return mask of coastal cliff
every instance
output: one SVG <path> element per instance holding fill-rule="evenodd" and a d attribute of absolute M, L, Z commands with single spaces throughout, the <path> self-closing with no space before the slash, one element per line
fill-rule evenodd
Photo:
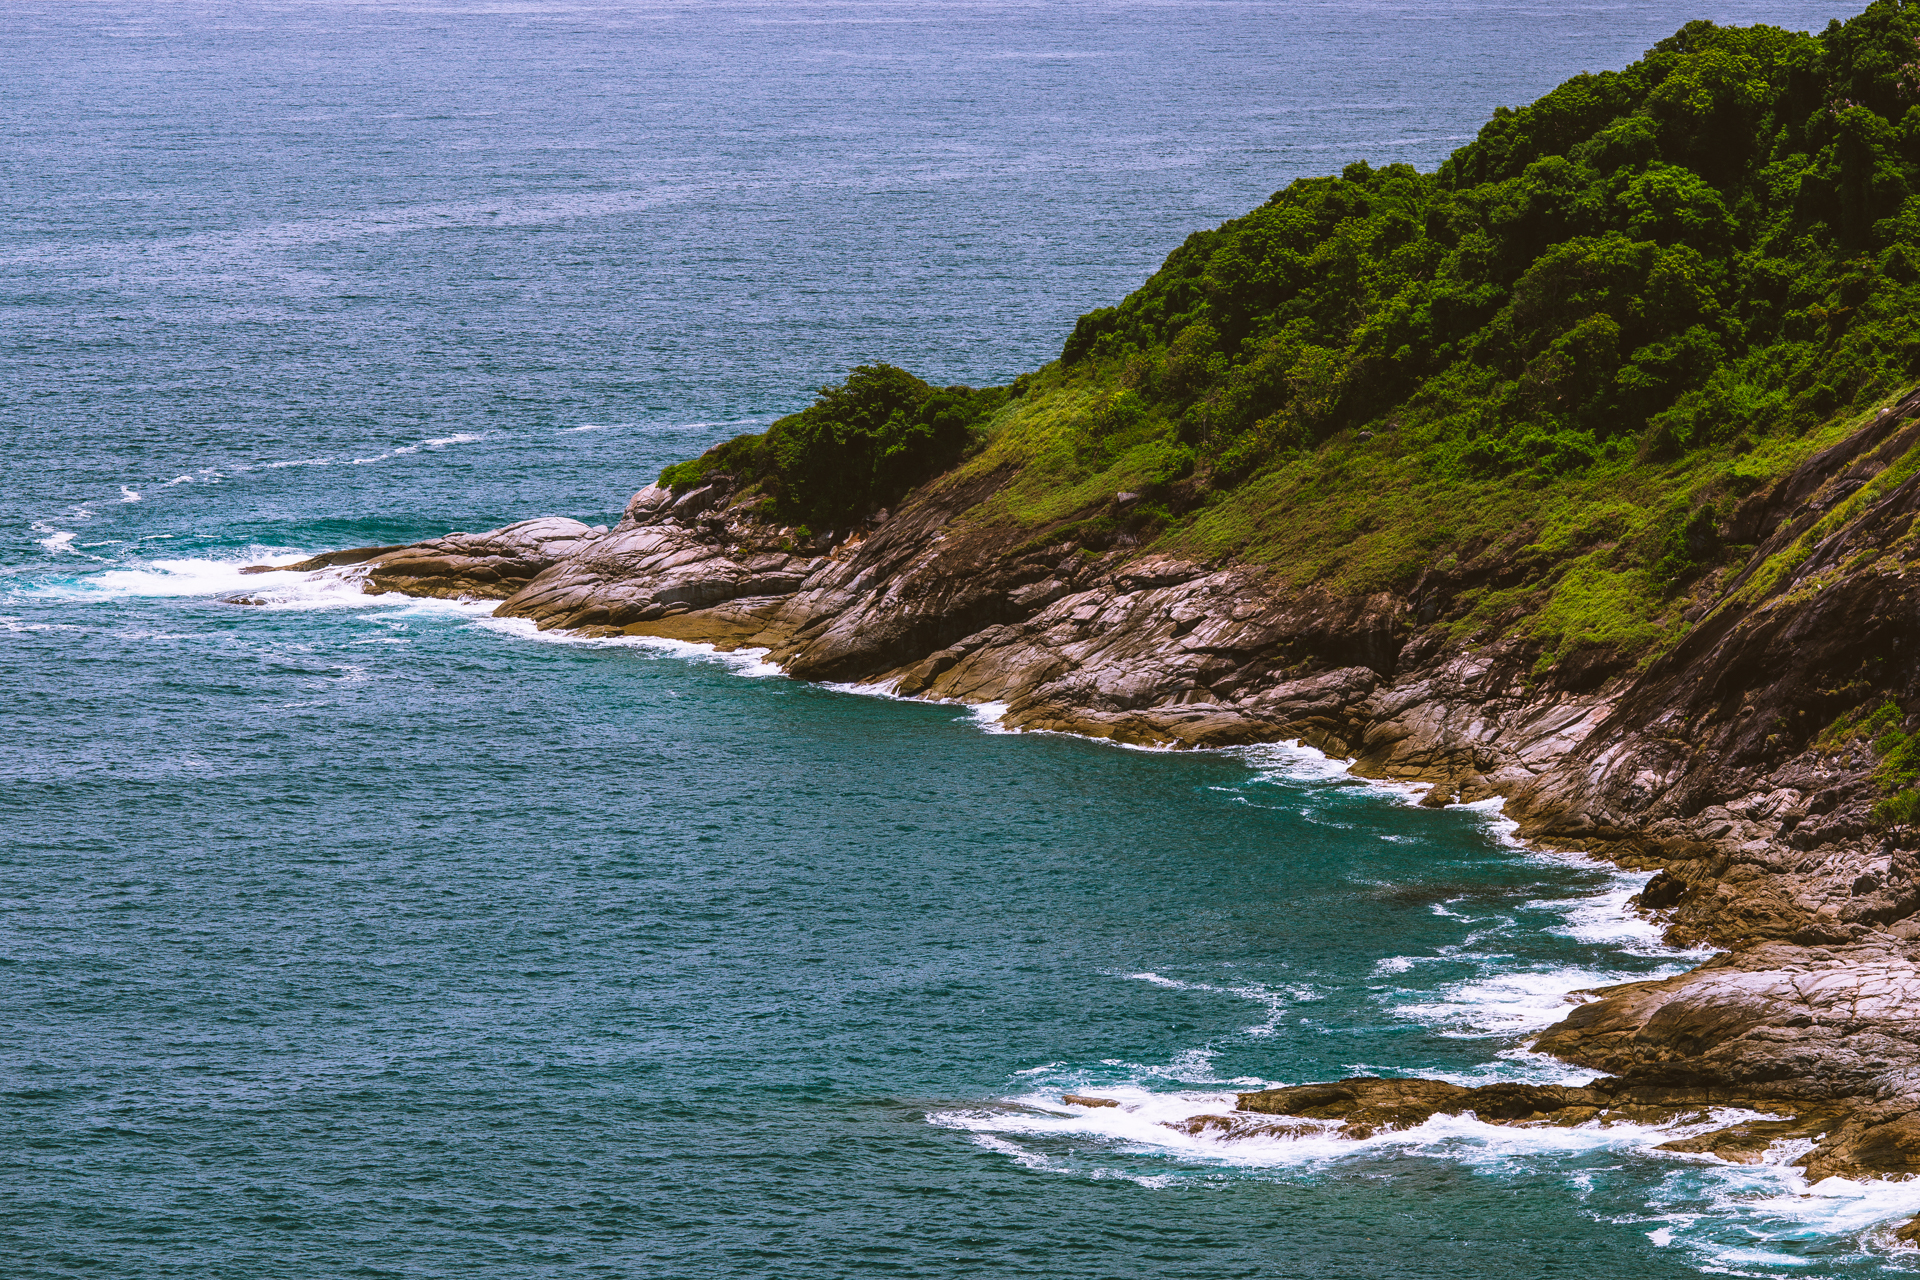
<path fill-rule="evenodd" d="M 1658 872 L 1638 901 L 1678 941 L 1722 952 L 1687 975 L 1590 993 L 1534 1047 L 1600 1075 L 1581 1089 L 1361 1080 L 1244 1094 L 1235 1116 L 1200 1118 L 1231 1136 L 1269 1114 L 1340 1123 L 1357 1135 L 1461 1111 L 1516 1124 L 1673 1117 L 1738 1106 L 1768 1115 L 1673 1146 L 1746 1160 L 1785 1138 L 1811 1139 L 1810 1176 L 1920 1173 L 1920 750 L 1910 709 L 1920 709 L 1920 542 L 1920 354 L 1911 331 L 1920 277 L 1920 19 L 1879 4 L 1821 37 L 1693 24 L 1625 72 L 1580 78 L 1522 111 L 1501 113 L 1436 175 L 1361 167 L 1290 188 L 1253 215 L 1191 239 L 1138 294 L 1081 320 L 1059 361 L 1002 389 L 936 388 L 886 366 L 867 366 L 801 413 L 669 469 L 607 528 L 553 516 L 412 545 L 330 553 L 283 569 L 354 576 L 370 591 L 499 601 L 495 614 L 587 636 L 660 636 L 763 650 L 794 678 L 876 684 L 904 696 L 1004 704 L 1007 726 L 1187 748 L 1297 739 L 1352 761 L 1359 774 L 1425 783 L 1428 805 L 1501 797 L 1524 838 Z"/>

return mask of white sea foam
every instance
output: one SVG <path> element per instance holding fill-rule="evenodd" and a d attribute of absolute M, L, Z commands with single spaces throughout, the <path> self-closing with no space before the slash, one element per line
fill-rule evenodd
<path fill-rule="evenodd" d="M 1596 1152 L 1671 1163 L 1673 1169 L 1646 1198 L 1646 1211 L 1629 1219 L 1657 1246 L 1682 1248 L 1708 1273 L 1752 1274 L 1741 1267 L 1807 1267 L 1811 1260 L 1779 1246 L 1815 1238 L 1859 1237 L 1861 1252 L 1888 1256 L 1891 1224 L 1920 1213 L 1920 1183 L 1830 1178 L 1811 1185 L 1790 1162 L 1804 1152 L 1805 1143 L 1776 1144 L 1759 1165 L 1730 1164 L 1710 1155 L 1682 1156 L 1656 1150 L 1663 1143 L 1762 1116 L 1735 1109 L 1717 1109 L 1700 1121 L 1662 1125 L 1625 1122 L 1517 1127 L 1484 1123 L 1471 1115 L 1434 1117 L 1422 1125 L 1358 1140 L 1337 1136 L 1338 1122 L 1238 1114 L 1238 1131 L 1187 1125 L 1200 1116 L 1234 1116 L 1238 1090 L 1275 1083 L 1227 1082 L 1170 1090 L 1139 1080 L 1094 1080 L 1054 1065 L 1021 1073 L 1030 1083 L 995 1104 L 941 1109 L 927 1116 L 931 1124 L 966 1133 L 977 1146 L 1028 1167 L 1088 1178 L 1123 1177 L 1147 1186 L 1182 1185 L 1230 1171 L 1246 1176 L 1289 1178 L 1341 1165 L 1364 1166 L 1413 1158 L 1443 1159 L 1492 1173 L 1552 1174 L 1591 1184 L 1591 1158 Z M 1065 1094 L 1116 1103 L 1111 1107 L 1066 1103 Z M 1271 1118 L 1273 1129 L 1262 1134 L 1257 1127 Z"/>
<path fill-rule="evenodd" d="M 123 483 L 119 486 L 122 496 L 121 503 L 134 503 L 142 500 L 142 495 Z"/>
<path fill-rule="evenodd" d="M 905 697 L 896 692 L 898 680 L 889 680 L 869 683 L 847 682 L 820 682 L 818 687 L 830 691 L 894 701 L 940 701 Z"/>
<path fill-rule="evenodd" d="M 1712 954 L 1710 947 L 1682 951 L 1663 942 L 1664 927 L 1636 913 L 1629 900 L 1643 889 L 1653 873 L 1643 872 L 1620 872 L 1611 877 L 1610 887 L 1600 893 L 1573 898 L 1529 902 L 1530 907 L 1552 910 L 1564 915 L 1565 924 L 1551 927 L 1548 932 L 1587 943 L 1608 946 L 1630 954 L 1644 956 L 1684 956 L 1699 960 Z"/>
<path fill-rule="evenodd" d="M 1805 1268 L 1816 1264 L 1812 1258 L 1768 1245 L 1851 1237 L 1857 1241 L 1851 1257 L 1836 1257 L 1830 1245 L 1822 1249 L 1819 1262 L 1861 1261 L 1871 1257 L 1885 1264 L 1905 1254 L 1904 1270 L 1912 1270 L 1919 1259 L 1892 1238 L 1890 1227 L 1920 1213 L 1920 1181 L 1852 1180 L 1834 1177 L 1811 1183 L 1792 1164 L 1808 1146 L 1805 1141 L 1775 1144 L 1757 1165 L 1730 1165 L 1709 1156 L 1692 1157 L 1662 1180 L 1649 1197 L 1649 1212 L 1635 1224 L 1659 1223 L 1646 1234 L 1657 1246 L 1683 1248 L 1703 1271 L 1713 1274 L 1753 1275 L 1742 1268 L 1754 1266 Z"/>
<path fill-rule="evenodd" d="M 1510 848 L 1533 851 L 1531 847 L 1517 837 L 1519 823 L 1504 814 L 1505 798 L 1496 796 L 1470 803 L 1445 805 L 1446 810 L 1476 814 L 1488 835 L 1497 842 Z M 1562 861 L 1572 859 L 1584 866 L 1597 866 L 1596 860 L 1585 854 L 1553 854 Z"/>
<path fill-rule="evenodd" d="M 241 592 L 264 599 L 277 596 L 290 600 L 294 594 L 315 595 L 350 592 L 358 594 L 358 587 L 334 576 L 308 583 L 308 576 L 284 571 L 255 575 L 241 574 L 241 568 L 273 559 L 271 553 L 258 559 L 220 560 L 192 558 L 153 560 L 133 568 L 111 570 L 47 587 L 45 593 L 81 598 L 186 597 Z"/>
<path fill-rule="evenodd" d="M 906 697 L 897 693 L 897 679 L 868 683 L 846 682 L 822 682 L 817 686 L 831 691 L 887 700 L 917 702 L 961 707 L 983 732 L 994 734 L 1018 734 L 1026 732 L 1000 723 L 1009 709 L 1009 704 L 995 701 L 991 702 L 969 703 L 954 699 Z"/>
<path fill-rule="evenodd" d="M 1017 733 L 1015 729 L 1005 726 L 1001 722 L 1010 709 L 1009 704 L 995 701 L 969 705 L 969 713 L 984 732 L 999 734 Z"/>
<path fill-rule="evenodd" d="M 1417 997 L 1395 1005 L 1393 1011 L 1398 1016 L 1422 1023 L 1449 1038 L 1513 1037 L 1539 1031 L 1563 1019 L 1574 1005 L 1585 1002 L 1575 991 L 1609 985 L 1638 976 L 1574 966 L 1557 966 L 1523 970 L 1497 970 L 1444 986 L 1424 998 Z"/>
<path fill-rule="evenodd" d="M 475 442 L 485 439 L 483 434 L 457 433 L 449 436 L 424 440 L 410 445 L 398 446 L 369 457 L 358 457 L 350 459 L 347 465 L 363 465 L 377 463 L 391 458 L 415 454 L 425 450 L 438 450 L 452 445 Z"/>
<path fill-rule="evenodd" d="M 78 625 L 29 622 L 18 616 L 0 616 L 0 630 L 16 633 L 26 633 L 48 631 L 81 632 L 87 629 Z"/>
<path fill-rule="evenodd" d="M 241 573 L 242 569 L 253 565 L 296 562 L 306 553 L 285 548 L 253 547 L 231 557 L 152 559 L 122 568 L 34 582 L 15 588 L 16 594 L 29 598 L 90 602 L 135 598 L 173 598 L 232 595 L 255 607 L 298 610 L 381 607 L 430 612 L 472 612 L 492 609 L 493 603 L 423 600 L 392 593 L 369 597 L 363 593 L 359 576 L 351 569 L 330 569 L 307 573 L 282 569 L 256 574 Z"/>
<path fill-rule="evenodd" d="M 676 658 L 713 662 L 731 669 L 735 674 L 751 678 L 765 678 L 784 674 L 780 667 L 765 660 L 768 649 L 746 648 L 723 652 L 712 644 L 662 637 L 638 636 L 585 637 L 554 630 L 542 631 L 529 619 L 486 617 L 476 619 L 482 627 L 520 638 L 565 645 L 599 648 L 634 648 Z"/>
<path fill-rule="evenodd" d="M 1416 804 L 1430 791 L 1430 784 L 1420 782 L 1365 778 L 1352 772 L 1353 760 L 1333 757 L 1298 740 L 1224 749 L 1226 753 L 1241 757 L 1254 771 L 1258 780 L 1296 785 L 1338 783 L 1359 787 L 1404 803 Z"/>
<path fill-rule="evenodd" d="M 1271 1036 L 1288 1010 L 1302 1003 L 1309 1003 L 1324 999 L 1326 990 L 1311 983 L 1297 983 L 1276 987 L 1255 983 L 1231 985 L 1221 985 L 1168 978 L 1152 972 L 1117 975 L 1129 980 L 1144 982 L 1169 989 L 1224 994 L 1253 1002 L 1266 1008 L 1266 1017 L 1258 1023 L 1241 1028 L 1239 1034 L 1261 1037 Z M 1162 1068 L 1140 1068 L 1150 1074 L 1160 1073 Z"/>
<path fill-rule="evenodd" d="M 31 526 L 34 532 L 46 535 L 36 541 L 47 550 L 56 554 L 74 552 L 72 545 L 76 532 L 59 530 L 41 523 L 36 523 Z"/>
<path fill-rule="evenodd" d="M 1703 1123 L 1663 1126 L 1623 1123 L 1519 1128 L 1485 1123 L 1470 1115 L 1435 1117 L 1420 1126 L 1357 1140 L 1338 1135 L 1338 1122 L 1272 1116 L 1285 1131 L 1274 1133 L 1205 1129 L 1189 1134 L 1183 1126 L 1200 1116 L 1234 1116 L 1238 1089 L 1154 1090 L 1136 1082 L 1084 1084 L 1056 1077 L 1047 1084 L 989 1106 L 942 1110 L 927 1117 L 935 1125 L 998 1138 L 994 1149 L 1043 1159 L 1049 1146 L 1083 1147 L 1090 1141 L 1115 1153 L 1169 1158 L 1199 1173 L 1210 1165 L 1255 1169 L 1300 1170 L 1359 1160 L 1420 1155 L 1452 1159 L 1473 1165 L 1536 1163 L 1597 1150 L 1646 1151 L 1675 1138 L 1747 1118 L 1745 1113 L 1717 1113 Z M 1117 1106 L 1086 1106 L 1063 1102 L 1065 1093 L 1115 1102 Z M 1241 1121 L 1256 1124 L 1267 1118 L 1240 1114 Z"/>

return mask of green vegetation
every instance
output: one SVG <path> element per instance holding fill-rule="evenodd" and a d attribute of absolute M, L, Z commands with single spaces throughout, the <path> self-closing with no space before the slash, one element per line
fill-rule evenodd
<path fill-rule="evenodd" d="M 1221 480 L 1351 428 L 1391 431 L 1444 475 L 1558 477 L 1612 458 L 1667 462 L 1696 449 L 1807 428 L 1910 377 L 1920 359 L 1920 338 L 1908 321 L 1920 299 L 1920 10 L 1884 2 L 1820 37 L 1694 22 L 1623 72 L 1578 76 L 1526 109 L 1502 112 L 1435 174 L 1351 164 L 1340 177 L 1298 181 L 1250 215 L 1190 238 L 1147 285 L 1119 305 L 1083 316 L 1063 352 L 1068 366 L 1106 365 L 1158 407 Z"/>
<path fill-rule="evenodd" d="M 1035 545 L 1066 540 L 1264 564 L 1288 581 L 1344 593 L 1413 589 L 1424 576 L 1455 574 L 1444 624 L 1460 640 L 1520 633 L 1538 642 L 1541 670 L 1580 648 L 1608 647 L 1643 661 L 1686 633 L 1685 613 L 1754 548 L 1729 544 L 1735 507 L 1920 376 L 1920 2 L 1884 1 L 1818 35 L 1691 23 L 1624 71 L 1578 76 L 1526 108 L 1502 111 L 1434 173 L 1351 164 L 1338 176 L 1297 181 L 1248 215 L 1191 236 L 1135 294 L 1080 319 L 1059 360 L 1001 392 L 936 391 L 896 370 L 864 368 L 805 412 L 665 474 L 678 487 L 722 466 L 763 485 L 785 518 L 840 523 L 960 459 L 960 478 L 993 469 L 1012 476 L 969 519 L 1013 526 Z M 1742 590 L 1759 591 L 1792 566 L 1779 558 Z M 953 424 L 918 426 L 939 395 Z"/>
<path fill-rule="evenodd" d="M 972 440 L 975 425 L 1005 400 L 1005 391 L 952 387 L 937 389 L 893 365 L 877 364 L 854 368 L 844 383 L 823 388 L 812 406 L 774 422 L 765 433 L 742 435 L 714 447 L 699 458 L 666 467 L 658 483 L 679 493 L 704 481 L 710 473 L 724 472 L 765 494 L 779 523 L 828 529 L 846 527 L 876 510 L 890 505 L 914 487 L 958 462 Z"/>
<path fill-rule="evenodd" d="M 1858 739 L 1869 743 L 1877 760 L 1874 776 L 1885 796 L 1874 809 L 1875 818 L 1889 825 L 1911 825 L 1920 819 L 1920 790 L 1913 786 L 1920 777 L 1920 734 L 1905 729 L 1906 715 L 1897 703 L 1890 699 L 1873 708 L 1863 707 L 1844 715 L 1822 735 L 1817 745 L 1832 751 Z"/>

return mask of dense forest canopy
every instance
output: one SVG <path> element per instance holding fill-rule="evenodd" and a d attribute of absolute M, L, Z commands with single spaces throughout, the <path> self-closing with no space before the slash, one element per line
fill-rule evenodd
<path fill-rule="evenodd" d="M 1920 365 L 1920 339 L 1911 323 L 1920 289 L 1920 7 L 1884 2 L 1818 36 L 1693 22 L 1624 71 L 1578 76 L 1522 110 L 1502 110 L 1435 174 L 1354 164 L 1337 177 L 1297 181 L 1251 214 L 1189 238 L 1146 285 L 1119 305 L 1084 316 L 1064 349 L 1067 364 L 1116 364 L 1123 387 L 1172 418 L 1199 465 L 1230 475 L 1353 426 L 1408 432 L 1438 466 L 1482 474 L 1561 473 L 1627 450 L 1647 459 L 1810 424 L 1912 377 Z"/>
<path fill-rule="evenodd" d="M 765 493 L 771 518 L 812 531 L 847 527 L 894 502 L 919 483 L 958 462 L 973 439 L 972 429 L 1007 398 L 1003 389 L 935 388 L 894 365 L 876 364 L 856 367 L 843 383 L 822 388 L 813 406 L 777 420 L 765 433 L 739 435 L 695 459 L 665 468 L 659 483 L 682 491 L 719 472 L 754 483 Z"/>

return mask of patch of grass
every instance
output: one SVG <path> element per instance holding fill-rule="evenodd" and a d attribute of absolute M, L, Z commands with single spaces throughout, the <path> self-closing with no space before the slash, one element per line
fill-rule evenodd
<path fill-rule="evenodd" d="M 1816 748 L 1834 752 L 1852 742 L 1866 741 L 1877 759 L 1873 777 L 1884 795 L 1873 810 L 1875 818 L 1887 826 L 1910 826 L 1920 819 L 1920 790 L 1913 785 L 1920 776 L 1920 734 L 1906 729 L 1906 714 L 1896 701 L 1887 698 L 1875 707 L 1865 704 L 1837 718 L 1815 741 Z"/>
<path fill-rule="evenodd" d="M 1571 562 L 1561 574 L 1544 603 L 1524 622 L 1525 632 L 1543 641 L 1543 650 L 1535 666 L 1538 675 L 1568 654 L 1582 648 L 1611 647 L 1629 655 L 1643 651 L 1658 639 L 1666 622 L 1659 593 L 1651 587 L 1649 570 L 1641 566 L 1611 567 L 1612 552 L 1604 549 Z"/>

